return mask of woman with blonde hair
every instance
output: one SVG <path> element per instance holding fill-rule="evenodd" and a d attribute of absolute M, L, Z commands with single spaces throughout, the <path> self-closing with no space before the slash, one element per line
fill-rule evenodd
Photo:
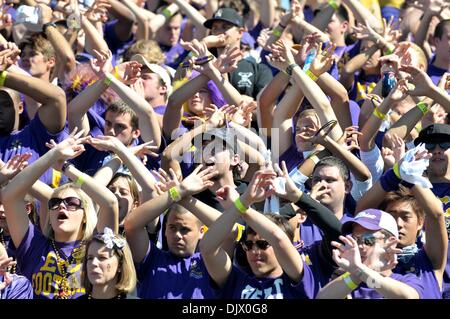
<path fill-rule="evenodd" d="M 122 236 L 115 234 L 110 228 L 105 227 L 104 232 L 96 234 L 86 245 L 86 256 L 83 265 L 84 272 L 83 275 L 83 282 L 86 289 L 88 299 L 125 299 L 127 295 L 133 291 L 136 285 L 136 273 L 131 252 L 127 242 Z"/>
<path fill-rule="evenodd" d="M 49 299 L 71 299 L 79 297 L 85 293 L 85 289 L 81 281 L 82 265 L 85 252 L 85 243 L 92 235 L 96 229 L 103 229 L 107 226 L 118 232 L 118 206 L 116 197 L 105 187 L 98 184 L 90 177 L 77 169 L 65 160 L 79 156 L 84 150 L 82 132 L 76 133 L 75 129 L 67 139 L 58 144 L 52 140 L 47 144 L 51 149 L 31 165 L 15 176 L 2 191 L 2 197 L 11 237 L 17 249 L 16 254 L 17 262 L 22 274 L 32 282 L 34 298 Z M 52 165 L 56 169 L 63 172 L 66 176 L 76 182 L 67 184 L 54 190 L 46 203 L 47 211 L 40 211 L 43 219 L 42 230 L 29 222 L 23 199 L 37 179 Z M 94 206 L 94 201 L 98 206 L 98 213 Z"/>

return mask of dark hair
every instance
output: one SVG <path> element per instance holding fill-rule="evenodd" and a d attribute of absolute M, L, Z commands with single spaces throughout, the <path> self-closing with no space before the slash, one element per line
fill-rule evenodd
<path fill-rule="evenodd" d="M 294 240 L 294 230 L 292 226 L 289 222 L 288 219 L 280 215 L 276 214 L 269 213 L 263 215 L 266 217 L 274 223 L 287 235 L 291 242 Z M 242 241 L 245 241 L 247 237 L 249 234 L 256 235 L 256 231 L 251 228 L 252 227 L 247 227 L 244 236 L 242 237 Z"/>
<path fill-rule="evenodd" d="M 401 186 L 398 191 L 392 192 L 387 193 L 380 205 L 380 210 L 386 211 L 386 209 L 389 205 L 394 204 L 405 203 L 409 204 L 419 220 L 424 220 L 425 216 L 425 212 L 421 205 L 419 204 L 414 196 L 410 190 L 402 186 Z"/>
<path fill-rule="evenodd" d="M 346 182 L 350 179 L 350 172 L 348 168 L 344 162 L 340 159 L 336 157 L 332 156 L 327 156 L 320 160 L 315 166 L 313 171 L 313 175 L 319 169 L 323 167 L 337 167 L 343 180 Z"/>
<path fill-rule="evenodd" d="M 347 9 L 342 5 L 341 4 L 336 12 L 336 15 L 341 21 L 342 22 L 346 21 L 349 22 L 349 15 Z"/>
<path fill-rule="evenodd" d="M 106 111 L 106 112 L 110 112 L 117 113 L 121 115 L 125 114 L 129 114 L 131 118 L 131 125 L 134 130 L 139 128 L 138 127 L 139 120 L 134 110 L 127 105 L 127 104 L 120 100 L 110 104 Z"/>
<path fill-rule="evenodd" d="M 435 29 L 434 33 L 434 37 L 437 38 L 442 39 L 443 35 L 444 35 L 444 31 L 447 24 L 450 24 L 450 19 L 446 19 L 439 22 Z"/>

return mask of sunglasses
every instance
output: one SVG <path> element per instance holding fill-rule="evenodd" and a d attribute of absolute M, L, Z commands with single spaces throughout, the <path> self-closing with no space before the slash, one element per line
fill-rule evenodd
<path fill-rule="evenodd" d="M 429 151 L 433 151 L 436 147 L 438 144 L 441 149 L 445 150 L 449 148 L 450 148 L 450 142 L 443 142 L 441 143 L 427 143 L 425 144 L 425 148 Z"/>
<path fill-rule="evenodd" d="M 376 236 L 372 233 L 366 233 L 368 234 L 363 234 L 359 236 L 352 236 L 356 241 L 358 245 L 363 245 L 371 247 L 375 245 L 376 241 L 378 240 L 385 239 Z"/>
<path fill-rule="evenodd" d="M 63 203 L 67 210 L 72 211 L 82 208 L 82 203 L 80 199 L 76 197 L 68 197 L 64 198 L 51 198 L 48 202 L 48 209 L 51 210 L 55 210 L 59 208 L 61 204 L 62 203 Z"/>
<path fill-rule="evenodd" d="M 249 240 L 242 242 L 242 246 L 245 252 L 246 251 L 250 251 L 252 250 L 254 245 L 256 245 L 257 248 L 261 250 L 266 250 L 270 245 L 267 241 L 263 240 L 258 240 L 254 242 Z"/>

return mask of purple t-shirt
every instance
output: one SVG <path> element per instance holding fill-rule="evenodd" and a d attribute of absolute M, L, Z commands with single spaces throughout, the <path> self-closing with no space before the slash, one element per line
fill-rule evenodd
<path fill-rule="evenodd" d="M 56 255 L 51 240 L 46 237 L 40 232 L 38 228 L 30 223 L 27 231 L 22 241 L 16 251 L 17 261 L 22 273 L 32 284 L 34 299 L 53 299 L 59 288 L 62 276 L 62 272 L 58 264 Z M 68 275 L 69 295 L 69 299 L 75 299 L 85 294 L 85 289 L 82 285 L 81 277 L 84 254 L 79 254 L 72 259 L 70 265 L 64 256 L 70 256 L 75 248 L 79 247 L 79 241 L 64 243 L 54 242 L 59 251 L 60 258 L 64 259 Z"/>
<path fill-rule="evenodd" d="M 282 161 L 285 161 L 288 172 L 289 172 L 302 163 L 304 159 L 303 156 L 302 152 L 299 152 L 296 146 L 294 141 L 289 148 L 279 157 L 279 163 L 281 164 Z"/>
<path fill-rule="evenodd" d="M 136 267 L 138 279 L 138 284 L 137 289 L 139 298 L 146 299 L 212 299 L 216 297 L 212 288 L 208 273 L 200 253 L 196 253 L 189 257 L 183 258 L 177 257 L 167 251 L 164 251 L 158 248 L 151 242 L 149 249 L 143 261 Z"/>
<path fill-rule="evenodd" d="M 431 63 L 429 64 L 427 69 L 427 73 L 430 77 L 432 81 L 435 85 L 438 85 L 442 77 L 446 72 L 450 72 L 450 70 L 447 70 L 439 68 L 433 65 L 434 59 L 435 58 L 433 58 Z"/>
<path fill-rule="evenodd" d="M 0 291 L 0 300 L 5 299 L 33 299 L 33 293 L 31 285 L 28 279 L 23 276 L 16 275 L 15 273 L 11 275 L 12 280 L 11 284 L 4 289 Z M 4 277 L 0 275 L 0 282 L 4 282 Z"/>
<path fill-rule="evenodd" d="M 28 160 L 29 165 L 35 161 L 49 150 L 45 143 L 50 141 L 50 139 L 54 139 L 57 144 L 67 137 L 67 132 L 64 130 L 55 134 L 50 133 L 41 121 L 38 113 L 36 116 L 31 120 L 29 124 L 19 131 L 14 132 L 6 136 L 0 136 L 0 151 L 1 159 L 6 163 L 9 159 L 18 154 L 23 154 L 29 151 L 32 155 Z M 50 167 L 40 178 L 41 181 L 49 185 L 58 186 L 57 179 L 59 175 L 54 174 L 54 170 Z"/>
<path fill-rule="evenodd" d="M 219 292 L 221 299 L 311 299 L 313 295 L 314 280 L 313 275 L 308 265 L 304 265 L 304 271 L 303 276 L 299 283 L 295 284 L 284 272 L 281 276 L 274 278 L 257 278 L 252 275 L 247 273 L 235 266 L 233 266 L 232 270 L 223 288 Z"/>
<path fill-rule="evenodd" d="M 443 204 L 444 216 L 447 229 L 447 232 L 450 236 L 450 183 L 433 183 L 433 188 L 431 188 L 432 192 L 440 199 Z M 450 299 L 450 241 L 449 243 L 447 259 L 447 262 L 444 273 L 443 280 L 443 298 Z"/>
<path fill-rule="evenodd" d="M 113 63 L 124 53 L 127 48 L 131 46 L 134 41 L 132 33 L 127 40 L 123 41 L 119 39 L 115 31 L 115 27 L 119 20 L 108 21 L 104 26 L 104 38 L 107 44 L 113 55 Z"/>
<path fill-rule="evenodd" d="M 412 274 L 408 274 L 402 275 L 396 273 L 392 273 L 389 277 L 393 279 L 397 280 L 410 286 L 416 290 L 419 294 L 419 298 L 422 299 L 424 292 L 424 286 L 420 279 L 416 275 Z M 362 283 L 357 289 L 352 291 L 351 295 L 353 299 L 382 299 L 385 298 L 374 289 L 367 287 L 366 283 Z"/>
<path fill-rule="evenodd" d="M 329 73 L 336 79 L 339 80 L 340 76 L 340 73 L 343 68 L 349 61 L 352 58 L 358 54 L 360 49 L 360 41 L 359 41 L 355 43 L 347 46 L 337 46 L 333 54 L 339 58 L 339 62 L 333 62 L 332 66 L 328 72 Z"/>
<path fill-rule="evenodd" d="M 176 70 L 179 66 L 179 65 L 189 53 L 189 51 L 187 51 L 180 45 L 182 44 L 177 43 L 176 45 L 172 46 L 167 46 L 160 44 L 159 44 L 161 49 L 163 52 L 166 58 L 164 64 Z"/>
<path fill-rule="evenodd" d="M 442 299 L 442 294 L 431 263 L 423 247 L 415 255 L 407 264 L 399 263 L 393 272 L 404 275 L 407 274 L 414 274 L 419 278 L 423 285 L 424 289 L 422 299 Z"/>
<path fill-rule="evenodd" d="M 323 234 L 322 230 L 314 224 L 313 224 L 309 218 L 307 218 L 304 223 L 303 222 L 300 226 L 300 237 L 302 241 L 303 241 L 305 246 L 309 246 L 318 241 L 322 241 Z M 352 220 L 352 216 L 349 212 L 345 211 L 341 220 L 341 224 L 345 223 L 347 221 Z"/>

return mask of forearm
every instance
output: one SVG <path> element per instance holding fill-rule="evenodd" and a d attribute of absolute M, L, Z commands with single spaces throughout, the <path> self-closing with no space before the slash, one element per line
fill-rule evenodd
<path fill-rule="evenodd" d="M 97 182 L 98 184 L 106 186 L 108 185 L 122 164 L 122 162 L 119 157 L 115 156 L 98 170 L 94 175 L 93 177 Z"/>
<path fill-rule="evenodd" d="M 275 18 L 275 1 L 269 0 L 261 0 L 260 3 L 260 21 L 263 26 L 263 28 L 267 28 L 272 26 Z"/>
<path fill-rule="evenodd" d="M 335 10 L 330 5 L 326 5 L 323 9 L 318 12 L 311 23 L 313 26 L 320 30 L 325 30 L 327 26 L 335 12 Z"/>
<path fill-rule="evenodd" d="M 345 64 L 340 80 L 343 85 L 347 88 L 349 88 L 353 82 L 354 77 L 354 73 L 362 68 L 365 63 L 370 59 L 370 57 L 378 51 L 378 47 L 376 45 L 372 45 L 372 46 L 363 52 L 357 55 Z M 343 82 L 343 77 L 345 78 L 345 82 Z"/>
<path fill-rule="evenodd" d="M 355 211 L 359 212 L 369 208 L 378 207 L 386 195 L 387 193 L 383 188 L 380 183 L 380 181 L 377 181 L 369 190 L 369 191 L 364 194 L 357 202 L 356 208 Z"/>
<path fill-rule="evenodd" d="M 407 112 L 407 113 L 400 117 L 386 133 L 384 138 L 385 140 L 387 136 L 395 134 L 398 135 L 401 139 L 405 140 L 417 124 L 422 118 L 424 114 L 422 112 L 418 107 L 414 107 Z"/>
<path fill-rule="evenodd" d="M 320 290 L 316 297 L 316 299 L 343 299 L 347 297 L 353 290 L 347 286 L 342 276 L 339 276 L 330 282 Z"/>
<path fill-rule="evenodd" d="M 88 136 L 89 132 L 89 124 L 86 113 L 95 103 L 100 97 L 107 88 L 108 87 L 103 80 L 98 80 L 93 84 L 87 87 L 82 91 L 73 99 L 69 102 L 68 109 L 68 122 L 70 131 L 74 129 L 75 127 L 87 129 L 87 131 L 83 133 Z"/>
<path fill-rule="evenodd" d="M 12 179 L 10 181 L 2 190 L 2 194 L 3 198 L 8 198 L 23 199 L 27 193 L 32 187 L 35 182 L 50 168 L 53 163 L 57 161 L 58 157 L 55 150 L 51 149 L 43 155 L 37 160 L 23 170 Z"/>
<path fill-rule="evenodd" d="M 428 32 L 431 22 L 433 15 L 428 12 L 430 11 L 425 11 L 425 12 L 420 20 L 420 23 L 417 31 L 414 35 L 414 42 L 420 47 L 425 50 L 425 49 L 424 45 L 427 38 Z"/>
<path fill-rule="evenodd" d="M 149 193 L 153 192 L 154 184 L 152 175 L 139 158 L 133 154 L 129 148 L 122 144 L 117 148 L 116 153 L 130 171 L 132 175 L 143 189 L 143 192 Z"/>
<path fill-rule="evenodd" d="M 231 121 L 230 123 L 229 121 L 229 127 L 230 127 L 234 130 L 238 137 L 238 140 L 248 145 L 252 148 L 259 152 L 262 152 L 267 150 L 267 148 L 260 136 L 254 132 L 250 129 L 246 128 L 243 126 Z"/>
<path fill-rule="evenodd" d="M 292 21 L 303 31 L 302 36 L 304 37 L 310 34 L 311 34 L 315 33 L 320 35 L 320 41 L 324 42 L 328 42 L 330 40 L 328 35 L 322 31 L 318 28 L 304 20 L 299 17 L 297 17 Z"/>
<path fill-rule="evenodd" d="M 141 132 L 142 139 L 146 142 L 153 140 L 156 146 L 159 147 L 161 143 L 161 129 L 155 112 L 150 104 L 138 93 L 114 77 L 109 74 L 108 78 L 111 82 L 110 86 L 119 96 L 125 103 L 133 109 L 138 117 L 139 121 L 138 125 Z"/>
<path fill-rule="evenodd" d="M 85 34 L 86 39 L 85 39 L 87 51 L 89 48 L 89 53 L 93 54 L 93 49 L 94 49 L 100 52 L 102 51 L 107 52 L 109 51 L 109 48 L 107 44 L 102 35 L 96 28 L 86 17 L 82 16 L 82 28 Z"/>
<path fill-rule="evenodd" d="M 64 67 L 65 73 L 68 73 L 74 69 L 76 64 L 75 56 L 69 44 L 62 34 L 58 30 L 57 28 L 49 25 L 46 29 L 46 33 L 47 38 L 51 43 L 55 51 L 57 58 L 57 62 Z"/>
<path fill-rule="evenodd" d="M 346 89 L 343 85 L 330 74 L 326 72 L 318 77 L 317 83 L 326 95 L 331 98 L 330 104 L 341 128 L 349 127 L 353 125 L 352 120 L 349 104 L 350 100 Z"/>
<path fill-rule="evenodd" d="M 295 204 L 303 210 L 304 210 L 313 223 L 323 231 L 329 241 L 337 241 L 342 233 L 341 227 L 342 227 L 341 223 L 333 213 L 326 207 L 310 197 L 309 195 L 303 193 L 299 199 Z"/>
<path fill-rule="evenodd" d="M 153 37 L 159 29 L 165 24 L 168 19 L 166 16 L 161 13 L 159 13 L 151 20 L 150 25 L 150 29 L 152 33 Z M 172 3 L 165 8 L 169 13 L 170 11 L 170 17 L 174 15 L 178 10 L 178 6 L 174 3 Z"/>
<path fill-rule="evenodd" d="M 366 20 L 370 26 L 375 29 L 379 29 L 382 27 L 381 22 L 377 17 L 372 14 L 369 9 L 366 8 L 360 1 L 356 0 L 343 0 L 343 4 L 344 3 L 348 6 L 355 16 L 356 20 L 361 23 L 362 23 L 363 25 Z"/>
<path fill-rule="evenodd" d="M 293 69 L 293 76 L 296 83 L 300 86 L 301 90 L 305 96 L 317 112 L 318 115 L 321 121 L 322 125 L 332 120 L 337 120 L 333 110 L 327 97 L 317 84 L 304 73 L 298 66 Z M 329 134 L 330 137 L 336 140 L 340 138 L 343 133 L 340 125 L 336 125 Z"/>
<path fill-rule="evenodd" d="M 361 181 L 365 181 L 371 178 L 371 174 L 366 165 L 359 160 L 353 153 L 346 149 L 341 145 L 327 136 L 325 138 L 325 147 L 333 153 L 333 155 L 343 160 L 349 169 L 353 174 L 357 180 Z"/>
<path fill-rule="evenodd" d="M 206 29 L 203 25 L 203 24 L 206 20 L 206 18 L 196 9 L 188 2 L 184 0 L 174 0 L 173 3 L 175 3 L 179 8 L 192 22 L 195 26 L 196 29 L 201 30 L 206 30 Z"/>
<path fill-rule="evenodd" d="M 428 96 L 429 98 L 433 99 L 434 102 L 439 104 L 444 108 L 447 113 L 450 113 L 450 95 L 444 90 L 436 86 L 433 86 L 429 92 L 430 92 Z"/>
<path fill-rule="evenodd" d="M 219 89 L 225 99 L 229 105 L 236 105 L 236 106 L 240 105 L 242 101 L 242 97 L 240 93 L 236 90 L 226 78 L 222 76 L 222 74 L 216 69 L 214 69 L 210 77 Z"/>
<path fill-rule="evenodd" d="M 419 299 L 419 294 L 415 289 L 408 285 L 392 278 L 386 277 L 364 265 L 361 265 L 354 270 L 350 272 L 353 276 L 366 283 L 370 287 L 372 287 L 385 298 L 390 299 Z"/>
<path fill-rule="evenodd" d="M 372 150 L 375 145 L 375 138 L 382 124 L 382 120 L 378 117 L 373 112 L 369 116 L 369 118 L 364 125 L 361 130 L 362 134 L 359 137 L 360 146 L 362 151 L 368 151 Z M 381 114 L 385 114 L 389 111 L 391 102 L 388 96 L 381 104 L 378 108 Z"/>
<path fill-rule="evenodd" d="M 208 227 L 209 227 L 223 214 L 217 210 L 197 199 L 193 197 L 187 197 L 180 202 L 181 205 L 195 215 L 202 223 Z"/>

